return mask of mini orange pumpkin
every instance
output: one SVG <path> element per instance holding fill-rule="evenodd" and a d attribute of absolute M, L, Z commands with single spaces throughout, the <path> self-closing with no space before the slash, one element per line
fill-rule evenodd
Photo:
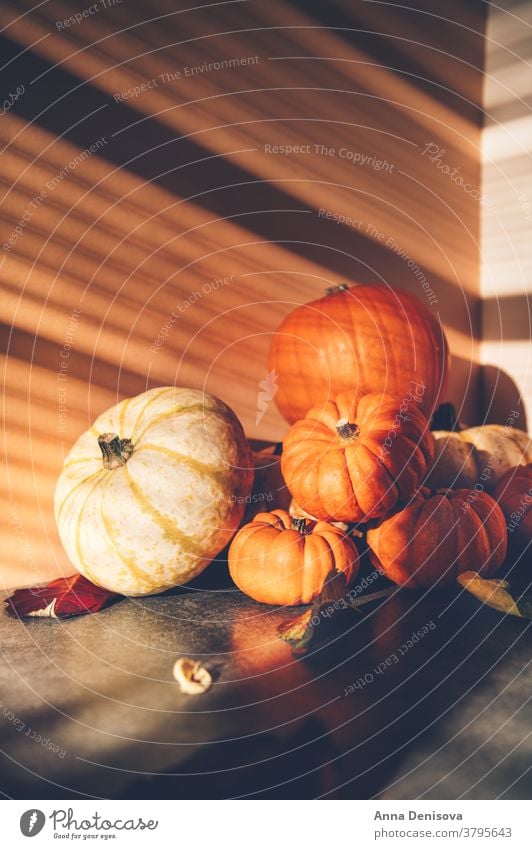
<path fill-rule="evenodd" d="M 351 392 L 342 392 L 336 399 L 308 412 L 306 418 L 292 425 L 284 441 L 281 468 L 287 486 L 301 508 L 321 520 L 335 520 L 347 522 L 362 522 L 385 516 L 393 510 L 398 502 L 410 498 L 421 483 L 433 458 L 434 442 L 425 417 L 416 406 L 391 396 L 377 393 L 366 394 L 357 402 Z"/>
<path fill-rule="evenodd" d="M 423 486 L 406 507 L 384 521 L 378 527 L 368 531 L 367 536 L 371 562 L 391 580 L 400 585 L 411 587 L 447 586 L 452 584 L 460 573 L 473 570 L 483 577 L 489 578 L 499 569 L 505 559 L 507 548 L 507 532 L 503 513 L 494 499 L 485 492 L 465 489 L 432 491 Z"/>
<path fill-rule="evenodd" d="M 358 574 L 359 556 L 354 542 L 339 529 L 325 522 L 308 523 L 305 518 L 292 518 L 286 510 L 275 510 L 268 513 L 259 513 L 236 534 L 230 546 L 228 556 L 229 569 L 232 579 L 242 592 L 259 602 L 275 605 L 294 605 L 310 603 L 321 590 L 327 575 L 333 569 L 344 572 L 347 583 Z"/>
<path fill-rule="evenodd" d="M 519 547 L 529 545 L 532 538 L 532 462 L 525 466 L 518 466 L 507 471 L 498 482 L 494 492 L 494 497 L 500 505 L 506 520 L 509 537 L 509 541 Z"/>

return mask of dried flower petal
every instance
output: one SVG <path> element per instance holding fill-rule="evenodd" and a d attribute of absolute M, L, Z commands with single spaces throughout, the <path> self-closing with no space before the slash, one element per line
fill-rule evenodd
<path fill-rule="evenodd" d="M 173 675 L 179 685 L 181 692 L 188 695 L 195 695 L 203 693 L 210 689 L 212 682 L 212 677 L 208 670 L 198 661 L 185 657 L 181 657 L 175 663 L 173 669 Z"/>

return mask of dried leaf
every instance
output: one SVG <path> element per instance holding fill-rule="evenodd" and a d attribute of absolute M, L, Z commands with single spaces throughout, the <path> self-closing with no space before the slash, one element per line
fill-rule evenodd
<path fill-rule="evenodd" d="M 293 619 L 285 621 L 278 626 L 277 630 L 280 637 L 287 642 L 298 643 L 304 638 L 308 628 L 312 614 L 312 610 L 310 607 L 301 615 Z"/>
<path fill-rule="evenodd" d="M 384 590 L 352 599 L 348 596 L 345 575 L 341 572 L 333 569 L 326 578 L 321 592 L 314 600 L 312 607 L 299 616 L 280 624 L 277 630 L 280 638 L 291 644 L 294 655 L 298 656 L 306 654 L 310 649 L 325 644 L 351 625 L 353 612 L 358 612 L 358 608 L 365 604 L 388 596 L 398 591 L 397 587 L 388 588 Z"/>
<path fill-rule="evenodd" d="M 8 613 L 17 617 L 34 617 L 63 618 L 98 611 L 113 599 L 119 597 L 115 594 L 93 584 L 81 575 L 77 574 L 66 578 L 60 578 L 42 587 L 16 590 L 6 601 Z"/>
<path fill-rule="evenodd" d="M 519 617 L 532 619 L 532 596 L 524 594 L 513 598 L 509 581 L 482 578 L 477 572 L 469 571 L 457 576 L 458 583 L 482 602 L 503 613 Z"/>
<path fill-rule="evenodd" d="M 194 695 L 201 694 L 209 690 L 212 684 L 212 677 L 209 671 L 199 662 L 187 657 L 181 657 L 175 663 L 173 669 L 173 675 L 179 685 L 181 692 L 188 695 Z"/>

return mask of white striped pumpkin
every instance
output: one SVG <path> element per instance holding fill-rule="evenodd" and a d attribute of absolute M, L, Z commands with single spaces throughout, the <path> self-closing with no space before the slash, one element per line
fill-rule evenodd
<path fill-rule="evenodd" d="M 253 469 L 251 453 L 240 422 L 230 408 L 218 399 L 197 390 L 168 387 L 152 389 L 134 398 L 123 401 L 99 416 L 92 428 L 79 438 L 67 458 L 57 484 L 55 496 L 55 514 L 61 540 L 72 563 L 86 577 L 94 583 L 114 592 L 134 596 L 153 594 L 189 581 L 199 574 L 230 540 L 241 521 L 253 480 Z"/>
<path fill-rule="evenodd" d="M 493 491 L 498 482 L 509 469 L 532 462 L 532 441 L 526 432 L 507 425 L 488 424 L 469 428 L 459 431 L 433 431 L 435 442 L 435 456 L 434 461 L 425 481 L 425 485 L 433 489 L 448 488 L 474 488 L 477 483 L 488 491 Z"/>

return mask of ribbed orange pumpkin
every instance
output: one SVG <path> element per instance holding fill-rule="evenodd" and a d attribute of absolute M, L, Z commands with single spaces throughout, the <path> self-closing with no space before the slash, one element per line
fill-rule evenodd
<path fill-rule="evenodd" d="M 259 602 L 275 605 L 293 605 L 310 603 L 321 590 L 326 577 L 331 570 L 336 569 L 344 573 L 348 583 L 358 573 L 359 555 L 354 542 L 339 529 L 325 522 L 307 523 L 305 519 L 293 519 L 286 510 L 275 510 L 268 513 L 260 513 L 237 533 L 230 546 L 228 557 L 229 569 L 232 579 L 242 592 Z"/>
<path fill-rule="evenodd" d="M 283 476 L 290 491 L 301 508 L 318 519 L 351 522 L 362 522 L 385 516 L 393 510 L 398 502 L 410 498 L 420 485 L 433 458 L 433 439 L 424 416 L 415 405 L 408 406 L 392 396 L 371 393 L 356 401 L 351 392 L 345 392 L 323 406 L 309 411 L 306 418 L 292 425 L 284 441 L 281 465 Z"/>
<path fill-rule="evenodd" d="M 381 284 L 341 288 L 316 301 L 297 307 L 284 319 L 274 336 L 269 354 L 268 367 L 276 372 L 278 384 L 275 402 L 285 419 L 291 423 L 303 418 L 308 410 L 324 403 L 344 390 L 349 390 L 359 397 L 373 391 L 405 397 L 414 383 L 425 387 L 420 409 L 429 418 L 446 388 L 449 355 L 445 334 L 438 320 L 422 301 L 407 292 Z"/>
<path fill-rule="evenodd" d="M 506 520 L 510 543 L 514 543 L 519 547 L 529 545 L 532 538 L 532 463 L 525 466 L 518 466 L 507 471 L 500 480 L 494 492 L 494 497 L 500 505 Z"/>
<path fill-rule="evenodd" d="M 473 570 L 487 579 L 495 574 L 505 559 L 507 548 L 506 525 L 502 511 L 493 498 L 486 493 L 463 489 L 453 490 L 439 490 L 435 493 L 427 488 L 422 488 L 407 506 L 366 533 L 372 564 L 395 583 L 409 587 L 451 586 L 460 573 Z"/>

